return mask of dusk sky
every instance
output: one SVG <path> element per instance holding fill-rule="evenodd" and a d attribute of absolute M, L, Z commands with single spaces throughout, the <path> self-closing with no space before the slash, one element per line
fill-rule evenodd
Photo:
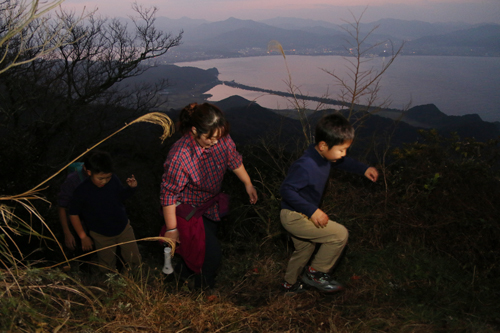
<path fill-rule="evenodd" d="M 351 16 L 349 10 L 356 14 L 361 13 L 364 8 L 368 6 L 363 19 L 364 24 L 383 18 L 391 18 L 432 22 L 500 23 L 500 0 L 306 0 L 162 0 L 137 0 L 137 3 L 146 7 L 155 6 L 159 9 L 158 15 L 174 19 L 185 17 L 196 19 L 204 19 L 210 21 L 220 21 L 232 17 L 243 19 L 262 20 L 277 17 L 295 17 L 341 23 L 342 19 L 350 20 Z M 85 6 L 88 10 L 98 8 L 98 13 L 107 16 L 126 16 L 132 14 L 131 7 L 133 1 L 121 0 L 65 0 L 63 7 L 81 11 Z"/>

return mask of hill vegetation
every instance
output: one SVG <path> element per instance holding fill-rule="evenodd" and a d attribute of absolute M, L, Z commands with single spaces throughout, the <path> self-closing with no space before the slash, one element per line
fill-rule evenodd
<path fill-rule="evenodd" d="M 172 276 L 162 275 L 162 246 L 154 242 L 139 242 L 145 263 L 142 272 L 134 274 L 89 275 L 79 261 L 71 263 L 72 271 L 66 272 L 59 267 L 45 268 L 65 261 L 54 242 L 63 237 L 58 225 L 56 209 L 42 202 L 35 202 L 37 209 L 55 233 L 55 238 L 42 242 L 15 237 L 23 251 L 36 250 L 24 262 L 19 274 L 2 268 L 3 291 L 0 326 L 5 330 L 16 331 L 52 330 L 60 326 L 63 331 L 100 330 L 112 332 L 121 330 L 177 332 L 183 330 L 196 332 L 209 331 L 295 332 L 316 331 L 362 332 L 377 330 L 387 332 L 420 332 L 439 331 L 494 332 L 499 329 L 497 318 L 499 276 L 497 240 L 500 232 L 497 219 L 499 211 L 498 141 L 481 142 L 456 136 L 444 138 L 435 131 L 412 132 L 419 139 L 399 145 L 383 146 L 390 137 L 385 135 L 410 127 L 383 128 L 380 122 L 368 123 L 360 132 L 351 154 L 378 167 L 383 177 L 375 184 L 339 171 L 332 175 L 323 207 L 331 217 L 347 226 L 351 235 L 348 250 L 335 272 L 336 278 L 346 284 L 346 291 L 328 297 L 312 290 L 295 296 L 285 295 L 278 289 L 292 245 L 279 222 L 279 186 L 289 165 L 301 152 L 305 144 L 300 134 L 299 123 L 256 106 L 248 110 L 230 106 L 234 99 L 221 102 L 232 125 L 232 132 L 259 193 L 259 205 L 250 208 L 235 176 L 228 175 L 223 185 L 225 191 L 233 196 L 230 217 L 221 222 L 220 235 L 225 257 L 215 292 L 191 292 Z M 112 152 L 119 166 L 118 174 L 122 179 L 133 172 L 141 185 L 137 195 L 126 204 L 138 239 L 157 235 L 163 222 L 158 213 L 158 191 L 164 158 L 175 136 L 162 145 L 158 139 L 160 130 L 153 125 L 139 124 L 108 140 L 103 148 Z M 62 178 L 58 177 L 42 194 L 53 203 Z M 267 116 L 267 122 L 249 120 L 242 112 L 255 112 L 255 117 Z M 33 228 L 45 234 L 47 228 L 34 221 Z M 40 181 L 48 170 L 41 168 L 36 178 Z M 245 135 L 245 133 L 267 133 L 262 136 Z M 26 219 L 19 206 L 15 212 Z"/>
<path fill-rule="evenodd" d="M 48 54 L 19 49 L 23 43 L 0 44 L 6 57 L 0 70 L 0 174 L 2 178 L 0 193 L 0 331 L 13 332 L 360 332 L 495 332 L 500 330 L 498 298 L 500 294 L 499 240 L 500 193 L 498 133 L 475 116 L 448 118 L 431 105 L 408 110 L 406 116 L 430 128 L 417 127 L 361 111 L 351 114 L 351 121 L 357 124 L 357 138 L 349 154 L 378 168 L 381 174 L 377 184 L 339 171 L 332 174 L 322 208 L 333 218 L 350 229 L 349 246 L 333 275 L 347 287 L 345 291 L 327 296 L 312 290 L 296 295 L 286 295 L 278 289 L 293 245 L 279 222 L 280 198 L 278 189 L 290 165 L 307 146 L 304 124 L 314 125 L 322 114 L 340 111 L 331 109 L 310 113 L 302 121 L 282 115 L 236 96 L 219 102 L 232 126 L 231 132 L 259 194 L 259 204 L 250 206 L 236 176 L 227 174 L 222 189 L 231 195 L 231 212 L 219 225 L 224 258 L 214 291 L 192 291 L 174 276 L 162 274 L 163 244 L 146 239 L 158 235 L 164 219 L 159 215 L 159 189 L 165 158 L 178 133 L 162 142 L 163 128 L 150 122 L 131 123 L 151 110 L 161 110 L 175 121 L 179 108 L 163 108 L 162 85 L 136 91 L 116 87 L 146 69 L 140 64 L 178 44 L 181 36 L 146 34 L 156 47 L 132 54 L 121 62 L 91 58 L 104 46 L 85 39 L 87 25 L 76 19 L 69 27 L 82 29 L 78 39 L 54 48 L 74 55 L 80 45 L 91 45 L 76 69 L 74 61 L 44 59 Z M 112 152 L 120 180 L 134 173 L 139 185 L 136 195 L 125 204 L 145 262 L 141 270 L 96 274 L 83 257 L 68 262 L 75 254 L 63 251 L 62 234 L 55 204 L 58 190 L 65 177 L 66 164 L 108 136 L 98 148 Z M 189 68 L 172 76 L 173 82 L 187 74 L 207 78 L 203 83 L 210 86 L 215 72 Z M 169 92 L 174 95 L 196 91 L 190 78 L 177 83 L 187 89 Z M 101 33 L 123 31 L 117 23 L 101 22 Z M 459 131 L 466 122 L 478 124 L 469 133 Z M 149 28 L 155 12 L 142 16 Z M 126 122 L 129 126 L 114 135 Z M 27 27 L 35 20 L 27 17 Z M 41 188 L 36 186 L 49 179 Z"/>

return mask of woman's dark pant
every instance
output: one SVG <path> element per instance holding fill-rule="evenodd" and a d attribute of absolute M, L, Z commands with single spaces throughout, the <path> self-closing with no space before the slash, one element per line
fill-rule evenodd
<path fill-rule="evenodd" d="M 182 259 L 176 266 L 176 270 L 182 279 L 187 279 L 192 276 L 194 277 L 194 287 L 199 288 L 203 287 L 214 288 L 216 272 L 220 265 L 222 257 L 222 251 L 218 240 L 216 236 L 217 234 L 217 222 L 211 220 L 205 217 L 203 217 L 205 232 L 205 259 L 202 268 L 202 274 L 196 274 L 191 270 L 187 266 Z"/>

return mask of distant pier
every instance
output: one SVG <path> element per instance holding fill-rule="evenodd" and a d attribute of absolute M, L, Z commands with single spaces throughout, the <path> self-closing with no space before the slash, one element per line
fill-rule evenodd
<path fill-rule="evenodd" d="M 284 97 L 295 98 L 299 100 L 308 100 L 317 102 L 325 104 L 345 106 L 347 105 L 343 102 L 328 98 L 311 96 L 299 94 L 293 94 L 289 92 L 285 92 L 266 89 L 255 87 L 250 86 L 234 82 L 235 81 L 221 81 L 221 83 L 228 86 L 245 90 L 261 92 Z"/>

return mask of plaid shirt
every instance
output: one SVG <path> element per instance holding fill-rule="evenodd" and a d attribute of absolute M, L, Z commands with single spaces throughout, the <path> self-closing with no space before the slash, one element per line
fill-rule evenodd
<path fill-rule="evenodd" d="M 218 143 L 211 147 L 203 150 L 196 142 L 189 132 L 176 142 L 170 150 L 164 165 L 165 171 L 162 178 L 161 191 L 160 197 L 162 206 L 169 206 L 178 202 L 198 206 L 207 201 L 220 192 L 223 178 L 225 172 L 228 168 L 232 170 L 236 169 L 242 165 L 242 157 L 236 150 L 235 144 L 229 135 L 221 138 Z M 220 220 L 218 208 L 217 204 L 206 211 L 205 215 L 211 219 L 216 221 Z"/>

